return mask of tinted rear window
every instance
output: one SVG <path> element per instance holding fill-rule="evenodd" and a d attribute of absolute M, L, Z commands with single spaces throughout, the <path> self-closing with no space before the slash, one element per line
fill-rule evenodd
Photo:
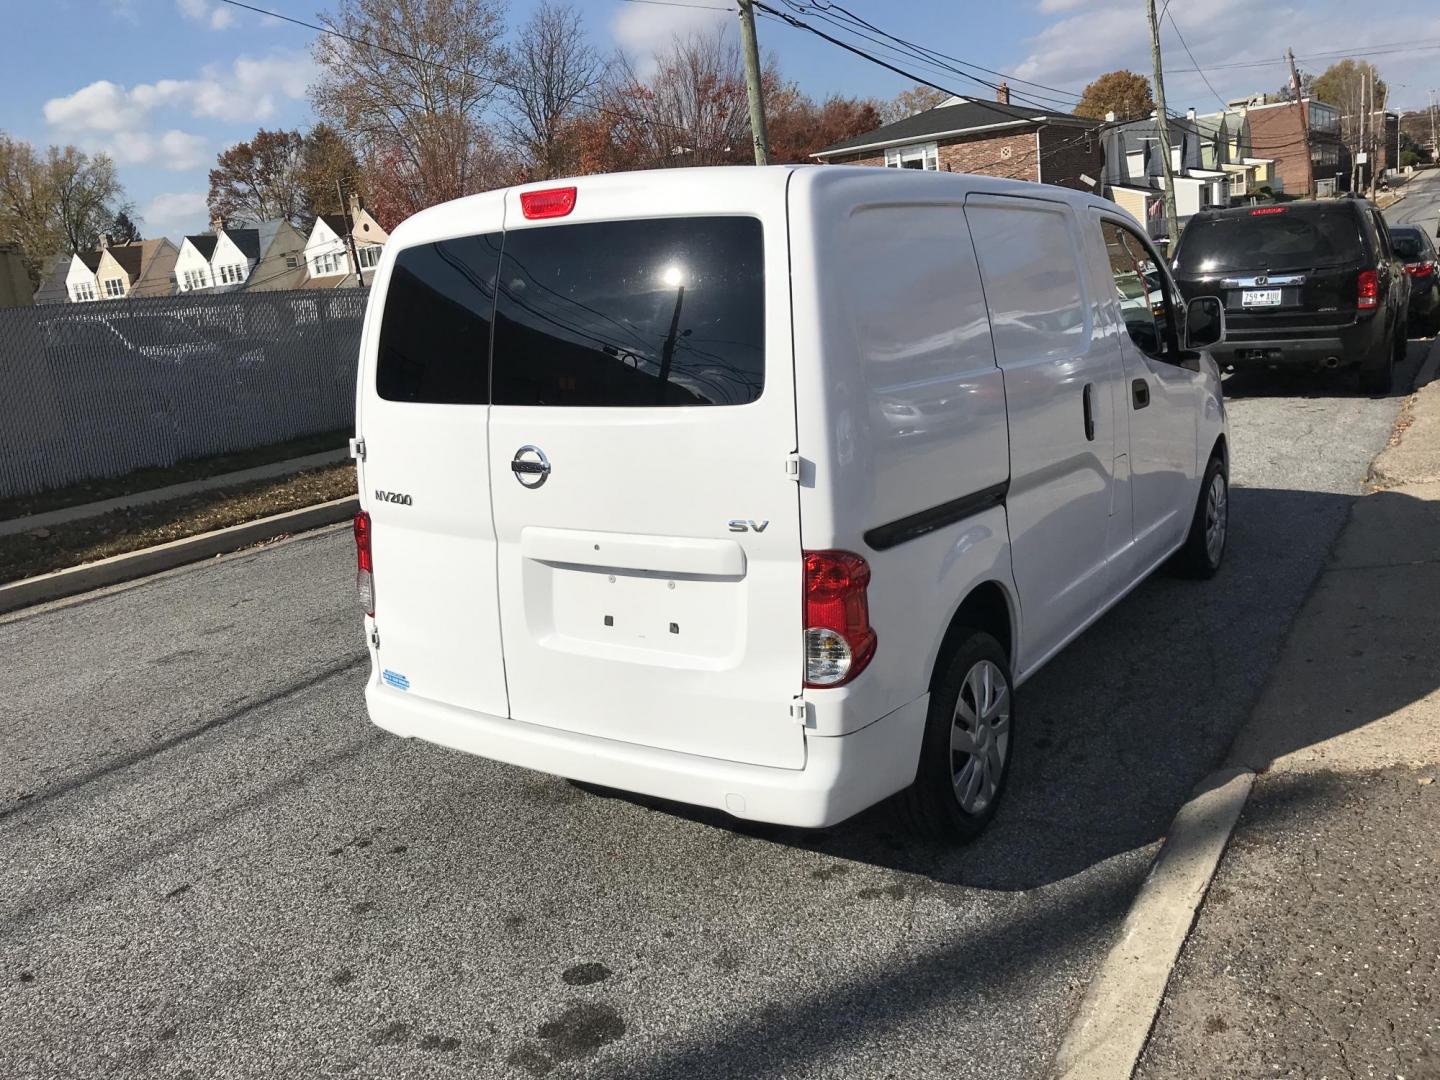
<path fill-rule="evenodd" d="M 405 249 L 398 254 L 389 282 L 381 326 L 377 372 L 377 392 L 386 400 L 446 404 L 484 404 L 488 402 L 488 354 L 496 268 L 501 242 L 500 233 L 454 239 Z"/>
<path fill-rule="evenodd" d="M 752 402 L 762 393 L 764 378 L 764 288 L 762 227 L 758 220 L 738 216 L 615 221 L 521 229 L 507 233 L 501 267 L 493 352 L 493 401 L 498 405 L 617 407 L 734 405 Z"/>
<path fill-rule="evenodd" d="M 1183 232 L 1177 258 L 1179 271 L 1185 275 L 1248 270 L 1275 270 L 1340 265 L 1363 260 L 1360 224 L 1353 210 L 1336 208 L 1306 212 L 1284 211 L 1193 220 Z"/>
<path fill-rule="evenodd" d="M 1391 230 L 1392 247 L 1396 255 L 1405 260 L 1420 260 L 1426 253 L 1426 248 L 1417 232 L 1410 230 Z"/>

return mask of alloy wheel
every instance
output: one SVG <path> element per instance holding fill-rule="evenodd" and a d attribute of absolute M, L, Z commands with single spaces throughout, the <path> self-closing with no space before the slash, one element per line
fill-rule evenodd
<path fill-rule="evenodd" d="M 1224 551 L 1228 521 L 1228 492 L 1224 474 L 1217 471 L 1211 481 L 1206 498 L 1205 523 L 1205 540 L 1207 556 L 1212 566 L 1218 566 Z"/>
<path fill-rule="evenodd" d="M 953 718 L 950 743 L 951 755 L 951 776 L 955 797 L 966 814 L 982 813 L 996 797 L 1003 774 L 1009 751 L 1011 709 L 1008 685 L 999 667 L 990 660 L 980 660 L 972 666 L 962 683 Z"/>

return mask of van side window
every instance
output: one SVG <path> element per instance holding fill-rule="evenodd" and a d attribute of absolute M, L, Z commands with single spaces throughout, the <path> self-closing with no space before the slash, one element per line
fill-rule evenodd
<path fill-rule="evenodd" d="M 1143 244 L 1125 229 L 1105 220 L 1101 225 L 1119 309 L 1127 331 L 1135 346 L 1152 357 L 1163 358 L 1168 338 L 1168 303 L 1162 273 Z"/>
<path fill-rule="evenodd" d="M 487 404 L 489 400 L 488 355 L 500 234 L 487 234 L 429 243 L 402 250 L 395 261 L 385 298 L 377 361 L 377 392 L 381 398 L 393 401 L 439 404 Z"/>
<path fill-rule="evenodd" d="M 614 221 L 515 229 L 506 233 L 498 292 L 493 352 L 493 392 L 495 405 L 595 407 L 744 405 L 759 398 L 764 384 L 765 281 L 763 231 L 758 219 L 747 217 L 686 217 Z"/>

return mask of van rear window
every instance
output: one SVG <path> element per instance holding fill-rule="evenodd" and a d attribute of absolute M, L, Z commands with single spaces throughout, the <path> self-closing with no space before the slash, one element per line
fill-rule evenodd
<path fill-rule="evenodd" d="M 377 392 L 385 400 L 440 404 L 488 404 L 488 355 L 496 267 L 501 244 L 500 233 L 464 237 L 408 248 L 399 253 L 391 273 L 381 325 L 377 367 Z"/>
<path fill-rule="evenodd" d="M 1248 270 L 1291 270 L 1341 265 L 1362 260 L 1361 225 L 1352 209 L 1342 207 L 1297 211 L 1290 208 L 1262 207 L 1248 213 L 1192 221 L 1183 231 L 1177 255 L 1178 271 L 1187 275 Z"/>
<path fill-rule="evenodd" d="M 573 224 L 514 230 L 506 233 L 499 280 L 493 351 L 493 403 L 500 405 L 607 407 L 738 405 L 756 401 L 764 386 L 764 286 L 762 226 L 757 219 L 744 217 L 690 217 Z"/>

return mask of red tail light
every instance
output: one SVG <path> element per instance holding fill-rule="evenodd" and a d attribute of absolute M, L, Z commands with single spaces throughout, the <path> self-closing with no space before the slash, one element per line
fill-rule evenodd
<path fill-rule="evenodd" d="M 871 572 L 863 557 L 845 551 L 817 551 L 805 553 L 805 589 L 804 612 L 806 659 L 805 685 L 812 688 L 835 687 L 850 681 L 862 671 L 874 655 L 878 638 L 869 624 L 867 590 Z"/>
<path fill-rule="evenodd" d="M 577 190 L 574 186 L 570 187 L 524 192 L 520 196 L 522 211 L 525 219 L 543 219 L 567 216 L 576 206 Z"/>
<path fill-rule="evenodd" d="M 1253 209 L 1249 212 L 1251 216 L 1268 216 L 1286 213 L 1286 207 L 1272 206 Z"/>
<path fill-rule="evenodd" d="M 356 549 L 357 567 L 357 588 L 362 606 L 368 615 L 374 615 L 373 563 L 371 541 L 371 519 L 368 512 L 360 511 L 354 518 L 353 529 Z"/>
<path fill-rule="evenodd" d="M 1407 263 L 1405 266 L 1406 272 L 1415 277 L 1427 277 L 1434 273 L 1437 264 L 1433 261 L 1423 262 Z"/>
<path fill-rule="evenodd" d="M 1357 298 L 1357 307 L 1362 310 L 1376 308 L 1378 301 L 1378 276 L 1376 270 L 1362 270 L 1358 275 Z"/>

